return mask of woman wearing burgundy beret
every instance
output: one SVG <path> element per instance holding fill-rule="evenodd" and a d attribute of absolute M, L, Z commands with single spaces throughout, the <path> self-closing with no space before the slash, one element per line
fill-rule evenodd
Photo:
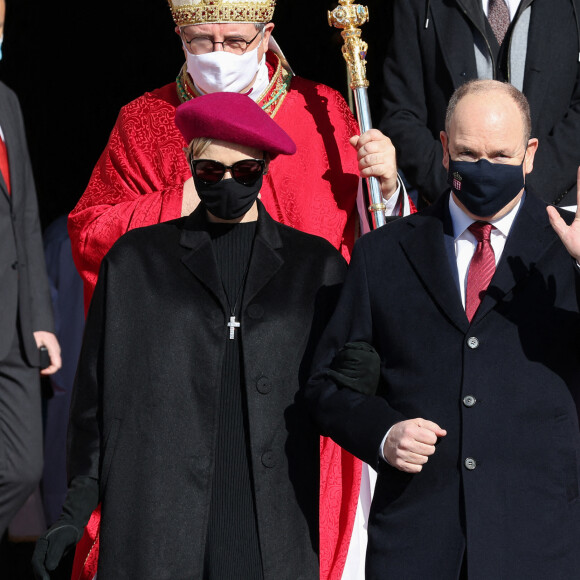
<path fill-rule="evenodd" d="M 176 123 L 190 145 L 186 152 L 201 203 L 191 215 L 172 221 L 129 231 L 113 247 L 104 260 L 90 308 L 72 403 L 69 433 L 69 493 L 61 519 L 39 541 L 33 561 L 38 578 L 48 578 L 64 552 L 78 541 L 92 510 L 101 502 L 101 520 L 98 580 L 139 579 L 239 579 L 290 580 L 318 578 L 319 438 L 302 404 L 301 385 L 307 377 L 313 347 L 330 314 L 347 265 L 329 242 L 280 224 L 270 217 L 259 200 L 262 179 L 273 156 L 294 154 L 295 145 L 288 135 L 250 99 L 238 93 L 214 93 L 191 100 L 178 107 Z"/>

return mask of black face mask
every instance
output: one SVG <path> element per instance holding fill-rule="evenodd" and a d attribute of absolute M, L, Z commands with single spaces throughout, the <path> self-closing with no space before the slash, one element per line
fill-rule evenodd
<path fill-rule="evenodd" d="M 235 219 L 241 217 L 250 209 L 257 198 L 261 188 L 263 180 L 261 176 L 253 185 L 244 185 L 234 180 L 233 178 L 223 179 L 217 183 L 208 185 L 194 176 L 194 183 L 198 194 L 201 201 L 209 212 L 220 219 L 229 220 Z"/>
<path fill-rule="evenodd" d="M 449 159 L 448 182 L 457 199 L 474 215 L 480 217 L 488 217 L 494 215 L 514 199 L 523 188 L 525 183 L 523 172 L 523 160 L 521 165 L 513 165 L 497 163 L 492 163 L 484 159 L 474 162 L 456 161 Z"/>

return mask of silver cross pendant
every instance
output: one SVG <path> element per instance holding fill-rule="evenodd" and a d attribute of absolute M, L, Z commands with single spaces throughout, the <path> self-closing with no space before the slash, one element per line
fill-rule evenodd
<path fill-rule="evenodd" d="M 235 329 L 240 327 L 241 326 L 240 322 L 236 321 L 236 317 L 232 315 L 227 325 L 229 328 L 229 339 L 234 341 L 235 337 Z"/>

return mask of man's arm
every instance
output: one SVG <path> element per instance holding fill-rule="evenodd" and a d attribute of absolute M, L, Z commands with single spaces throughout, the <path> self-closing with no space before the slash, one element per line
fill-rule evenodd
<path fill-rule="evenodd" d="M 378 450 L 378 456 L 397 469 L 410 473 L 417 473 L 421 471 L 422 467 L 435 452 L 435 447 L 438 437 L 444 437 L 446 432 L 433 422 L 420 418 L 396 422 L 387 432 Z M 376 394 L 380 378 L 380 357 L 373 347 L 365 342 L 354 342 L 345 344 L 336 354 L 326 374 L 339 389 L 345 389 L 368 395 Z"/>
<path fill-rule="evenodd" d="M 380 125 L 381 130 L 391 138 L 397 150 L 398 164 L 413 187 L 417 188 L 422 196 L 432 201 L 447 189 L 446 175 L 442 165 L 443 154 L 441 144 L 437 136 L 433 135 L 427 124 L 428 120 L 427 98 L 423 68 L 427 65 L 423 61 L 420 43 L 421 36 L 434 37 L 435 33 L 432 22 L 428 30 L 423 30 L 425 19 L 425 4 L 410 0 L 394 2 L 393 16 L 394 32 L 384 65 L 384 92 L 383 97 L 384 115 Z M 446 72 L 442 70 L 437 73 L 442 75 Z"/>
<path fill-rule="evenodd" d="M 15 147 L 13 151 L 14 156 L 22 166 L 18 169 L 23 177 L 22 192 L 22 202 L 24 210 L 22 217 L 22 224 L 17 223 L 15 227 L 23 227 L 24 265 L 28 282 L 27 306 L 30 313 L 34 339 L 37 347 L 47 347 L 51 365 L 41 370 L 41 374 L 48 375 L 55 373 L 61 368 L 60 346 L 54 332 L 54 320 L 41 231 L 38 209 L 37 196 L 25 133 L 24 123 L 19 103 L 15 94 L 10 92 L 8 98 L 12 100 L 14 122 L 18 124 L 17 133 L 19 142 L 11 144 Z"/>
<path fill-rule="evenodd" d="M 313 366 L 314 370 L 304 394 L 312 414 L 322 434 L 330 437 L 344 448 L 372 466 L 378 467 L 380 445 L 388 429 L 394 424 L 407 418 L 390 407 L 384 398 L 377 396 L 370 396 L 348 388 L 340 388 L 331 377 L 332 362 L 343 345 L 350 342 L 373 342 L 372 329 L 373 325 L 369 293 L 366 281 L 365 258 L 361 243 L 366 238 L 362 238 L 355 246 L 351 263 L 337 306 L 318 346 Z"/>
<path fill-rule="evenodd" d="M 526 177 L 526 183 L 534 194 L 550 204 L 559 204 L 567 192 L 571 190 L 576 184 L 574 178 L 580 159 L 580 65 L 575 62 L 569 66 L 575 66 L 577 71 L 576 80 L 569 107 L 562 119 L 552 128 L 548 135 L 542 135 L 534 161 L 534 171 Z"/>
<path fill-rule="evenodd" d="M 46 269 L 39 216 L 36 189 L 26 140 L 24 123 L 20 107 L 16 96 L 12 93 L 14 97 L 14 106 L 13 115 L 18 127 L 17 131 L 18 139 L 17 149 L 14 153 L 15 157 L 22 165 L 20 169 L 23 177 L 22 194 L 23 198 L 22 203 L 24 210 L 21 220 L 23 223 L 16 223 L 16 228 L 23 228 L 24 261 L 27 272 L 29 299 L 28 307 L 30 312 L 32 329 L 50 332 L 54 332 L 54 323 L 49 284 Z"/>

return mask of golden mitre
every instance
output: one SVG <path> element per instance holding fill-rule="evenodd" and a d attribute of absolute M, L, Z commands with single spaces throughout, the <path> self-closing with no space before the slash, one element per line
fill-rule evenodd
<path fill-rule="evenodd" d="M 232 22 L 255 23 L 267 23 L 271 21 L 273 16 L 276 0 L 168 0 L 175 22 L 179 27 L 190 25 L 210 23 L 228 23 Z"/>

